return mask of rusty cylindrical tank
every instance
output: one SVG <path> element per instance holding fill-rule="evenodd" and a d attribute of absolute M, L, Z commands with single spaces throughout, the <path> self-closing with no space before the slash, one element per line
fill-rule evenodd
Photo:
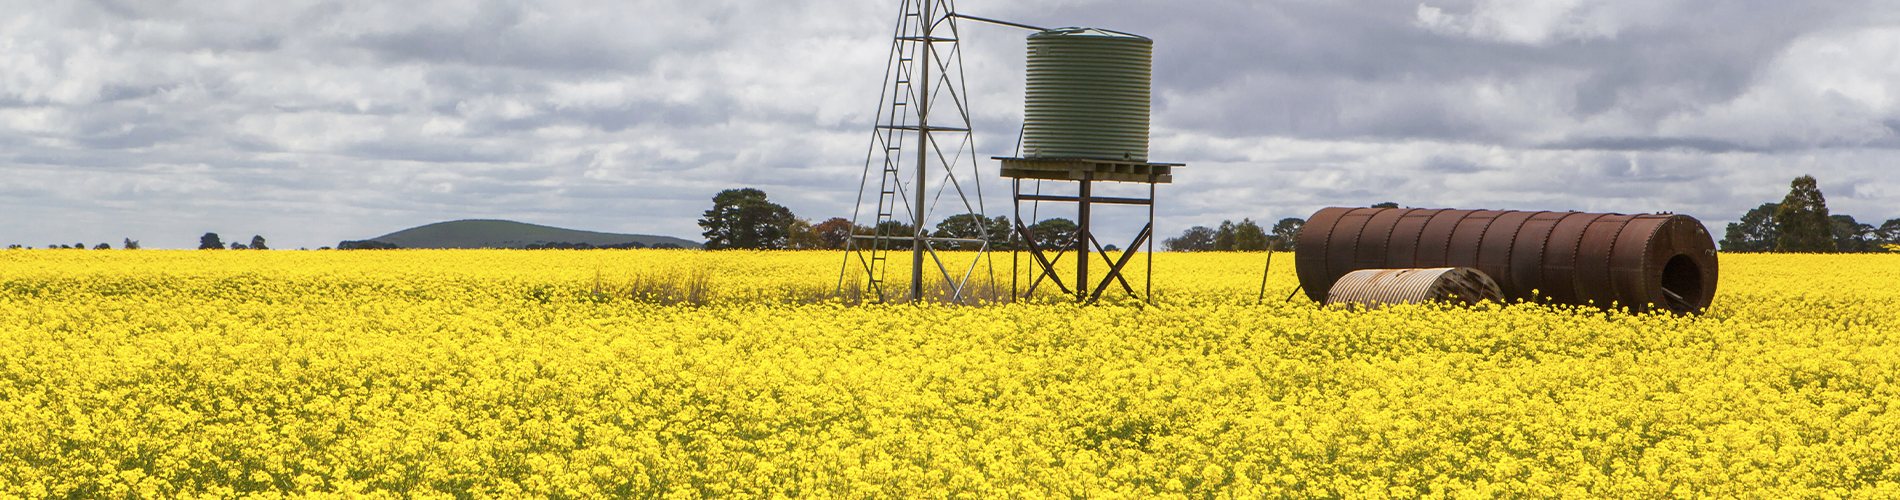
<path fill-rule="evenodd" d="M 1713 241 L 1700 221 L 1680 214 L 1628 215 L 1602 213 L 1333 207 L 1320 210 L 1305 222 L 1296 249 L 1296 266 L 1301 285 L 1315 302 L 1324 301 L 1332 284 L 1349 272 L 1364 269 L 1474 267 L 1496 280 L 1507 300 L 1603 307 L 1626 307 L 1635 312 L 1665 310 L 1677 313 L 1698 313 L 1708 307 L 1716 291 L 1718 268 Z"/>
<path fill-rule="evenodd" d="M 1472 268 L 1432 268 L 1428 269 L 1371 269 L 1354 271 L 1343 276 L 1332 285 L 1325 302 L 1329 306 L 1355 304 L 1370 309 L 1376 309 L 1388 304 L 1415 304 L 1427 302 L 1444 302 L 1470 306 L 1486 300 L 1503 301 L 1502 293 L 1498 285 L 1483 272 Z"/>

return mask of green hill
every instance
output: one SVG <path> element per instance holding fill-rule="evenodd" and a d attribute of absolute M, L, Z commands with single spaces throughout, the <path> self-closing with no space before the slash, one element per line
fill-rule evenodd
<path fill-rule="evenodd" d="M 523 248 L 533 244 L 562 243 L 584 243 L 599 246 L 637 242 L 648 247 L 664 244 L 670 244 L 689 249 L 702 249 L 702 243 L 666 236 L 609 233 L 566 229 L 504 220 L 460 220 L 430 224 L 403 230 L 377 237 L 371 240 L 390 243 L 402 248 L 427 249 L 511 248 Z"/>

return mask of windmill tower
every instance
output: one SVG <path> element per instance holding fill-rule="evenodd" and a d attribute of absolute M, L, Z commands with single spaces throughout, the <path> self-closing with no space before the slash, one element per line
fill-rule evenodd
<path fill-rule="evenodd" d="M 908 284 L 901 300 L 916 301 L 925 298 L 925 274 L 940 275 L 949 288 L 951 302 L 966 300 L 970 278 L 991 248 L 990 220 L 985 219 L 980 185 L 976 181 L 978 168 L 959 45 L 958 18 L 952 0 L 903 0 L 892 39 L 880 104 L 852 222 L 854 229 L 840 276 L 841 289 L 846 276 L 857 272 L 880 302 L 893 301 L 898 290 L 889 289 L 889 279 L 907 274 Z M 973 234 L 931 237 L 931 222 L 944 215 L 977 214 Z M 959 273 L 953 273 L 938 250 L 977 250 L 977 258 Z M 900 274 L 891 276 L 894 267 Z"/>

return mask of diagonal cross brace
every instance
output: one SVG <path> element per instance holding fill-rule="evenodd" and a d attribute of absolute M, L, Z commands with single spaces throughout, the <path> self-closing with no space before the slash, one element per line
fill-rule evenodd
<path fill-rule="evenodd" d="M 1126 288 L 1131 296 L 1133 295 L 1132 289 L 1121 276 L 1122 269 L 1137 251 L 1125 251 L 1118 261 L 1113 264 L 1108 274 L 1096 288 L 1089 298 L 1088 303 L 1093 303 L 1102 295 L 1112 280 L 1121 280 L 1122 285 Z M 1152 223 L 1148 223 L 1142 230 L 1128 248 L 1137 248 L 1149 238 L 1152 230 Z"/>
<path fill-rule="evenodd" d="M 1030 296 L 1039 285 L 1045 278 L 1063 288 L 1065 294 L 1069 294 L 1065 286 L 1061 285 L 1059 278 L 1055 275 L 1047 271 L 1043 271 L 1038 273 L 1036 277 L 1023 293 L 1024 298 Z M 1066 250 L 1056 252 L 1054 258 L 1049 260 L 1051 267 L 1060 264 L 1061 259 L 1066 255 Z"/>
<path fill-rule="evenodd" d="M 1038 276 L 1035 282 L 1031 286 L 1029 290 L 1033 291 L 1035 285 L 1040 283 L 1042 276 L 1048 276 L 1060 288 L 1065 295 L 1073 293 L 1057 278 L 1052 263 L 1045 257 L 1028 228 L 1017 220 L 1016 229 L 1042 270 L 1043 274 Z M 1058 253 L 1057 260 L 1062 256 Z"/>
<path fill-rule="evenodd" d="M 1118 267 L 1117 261 L 1111 259 L 1107 256 L 1107 252 L 1099 242 L 1090 234 L 1089 240 L 1105 263 L 1111 266 L 1111 270 Z M 1123 277 L 1118 274 L 1112 272 L 1104 277 L 1104 282 L 1110 279 L 1118 280 L 1126 292 L 1131 296 L 1135 296 L 1133 289 Z M 1133 250 L 1123 252 L 1126 255 L 1133 252 Z M 1139 238 L 1136 244 L 1140 243 Z"/>

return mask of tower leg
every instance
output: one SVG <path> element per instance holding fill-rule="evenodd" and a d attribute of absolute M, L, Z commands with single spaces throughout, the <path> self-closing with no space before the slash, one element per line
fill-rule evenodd
<path fill-rule="evenodd" d="M 1074 280 L 1078 301 L 1086 301 L 1086 287 L 1089 282 L 1089 243 L 1091 236 L 1090 209 L 1092 172 L 1084 172 L 1079 189 L 1077 232 L 1074 243 L 1078 257 L 1077 262 L 1077 271 Z"/>

